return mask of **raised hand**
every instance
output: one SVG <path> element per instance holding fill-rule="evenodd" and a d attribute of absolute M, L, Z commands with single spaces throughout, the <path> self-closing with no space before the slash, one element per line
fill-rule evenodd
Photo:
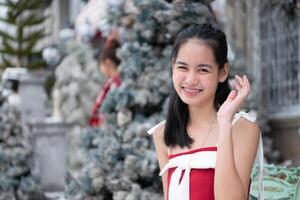
<path fill-rule="evenodd" d="M 234 115 L 238 110 L 250 92 L 250 84 L 248 79 L 245 74 L 242 78 L 240 76 L 236 75 L 235 74 L 235 78 L 233 81 L 233 85 L 234 89 L 231 91 L 226 100 L 221 106 L 219 109 L 217 114 L 218 122 L 227 122 L 231 123 L 232 119 Z"/>

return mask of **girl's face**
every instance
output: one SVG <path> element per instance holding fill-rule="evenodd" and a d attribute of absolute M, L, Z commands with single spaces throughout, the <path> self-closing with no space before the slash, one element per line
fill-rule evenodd
<path fill-rule="evenodd" d="M 183 102 L 191 106 L 199 106 L 214 101 L 215 94 L 219 81 L 224 82 L 227 76 L 227 69 L 225 73 L 218 69 L 212 49 L 201 41 L 196 39 L 189 39 L 186 43 L 182 44 L 180 48 L 176 59 L 173 63 L 173 74 L 172 78 L 174 87 L 177 93 Z"/>
<path fill-rule="evenodd" d="M 112 62 L 108 59 L 106 59 L 100 63 L 100 70 L 102 74 L 106 77 L 110 77 L 110 71 L 112 70 L 110 70 L 112 67 Z"/>
<path fill-rule="evenodd" d="M 105 62 L 101 62 L 100 65 L 100 70 L 103 75 L 107 77 L 108 75 L 108 71 L 107 73 L 108 69 L 107 71 L 107 65 L 106 67 Z"/>

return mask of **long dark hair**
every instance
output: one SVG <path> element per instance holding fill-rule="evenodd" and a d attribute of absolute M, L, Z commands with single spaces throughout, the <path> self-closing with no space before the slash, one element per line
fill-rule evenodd
<path fill-rule="evenodd" d="M 185 27 L 178 33 L 175 42 L 172 53 L 172 63 L 176 60 L 180 47 L 190 39 L 197 39 L 202 41 L 212 49 L 213 51 L 216 63 L 218 64 L 219 70 L 223 68 L 226 63 L 228 62 L 227 57 L 227 50 L 228 52 L 226 37 L 224 33 L 220 30 L 214 27 L 210 24 L 193 24 Z M 169 104 L 167 116 L 164 133 L 164 139 L 167 146 L 173 147 L 178 145 L 182 148 L 185 147 L 189 147 L 193 144 L 193 139 L 188 136 L 187 130 L 187 126 L 189 119 L 189 114 L 188 105 L 181 100 L 172 83 L 171 90 L 169 100 Z M 215 109 L 218 110 L 220 106 L 226 99 L 230 92 L 229 83 L 227 78 L 225 81 L 221 83 L 219 82 L 216 92 L 214 102 Z"/>

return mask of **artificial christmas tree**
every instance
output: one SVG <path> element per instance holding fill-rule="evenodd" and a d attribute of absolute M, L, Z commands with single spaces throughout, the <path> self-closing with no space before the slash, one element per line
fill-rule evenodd
<path fill-rule="evenodd" d="M 156 157 L 151 137 L 146 133 L 147 129 L 164 119 L 164 112 L 170 85 L 170 61 L 171 47 L 175 34 L 187 23 L 200 23 L 207 22 L 214 23 L 214 19 L 211 14 L 207 5 L 211 1 L 172 1 L 156 0 L 150 1 L 142 0 L 140 1 L 130 1 L 135 6 L 130 9 L 116 11 L 116 7 L 111 7 L 112 13 L 108 21 L 114 26 L 122 27 L 120 34 L 122 45 L 118 53 L 121 63 L 119 67 L 122 81 L 121 87 L 113 90 L 109 93 L 101 108 L 106 113 L 106 124 L 98 129 L 89 128 L 82 132 L 82 148 L 85 153 L 83 169 L 75 176 L 67 176 L 67 197 L 74 199 L 91 199 L 138 200 L 152 200 L 162 199 L 162 189 Z M 113 17 L 122 15 L 121 18 Z M 118 5 L 119 9 L 124 7 Z"/>
<path fill-rule="evenodd" d="M 38 185 L 38 181 L 36 177 L 34 177 L 31 171 L 31 165 L 30 160 L 32 153 L 31 148 L 28 141 L 23 132 L 21 127 L 20 114 L 15 108 L 10 106 L 5 98 L 4 99 L 1 94 L 0 99 L 0 167 L 0 200 L 41 200 L 46 199 L 39 189 Z"/>
<path fill-rule="evenodd" d="M 103 77 L 101 76 L 97 61 L 94 58 L 93 49 L 87 44 L 82 44 L 73 40 L 65 44 L 64 49 L 64 57 L 60 63 L 57 67 L 55 71 L 55 79 L 54 90 L 57 90 L 58 94 L 57 99 L 59 105 L 54 105 L 59 107 L 59 116 L 63 122 L 80 125 L 83 126 L 87 124 L 92 108 L 93 102 L 95 101 L 97 93 L 98 92 L 103 81 Z"/>

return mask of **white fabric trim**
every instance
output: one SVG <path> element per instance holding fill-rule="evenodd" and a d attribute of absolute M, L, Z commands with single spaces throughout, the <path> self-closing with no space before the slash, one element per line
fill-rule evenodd
<path fill-rule="evenodd" d="M 162 121 L 147 131 L 148 134 L 151 135 L 154 133 L 154 132 L 158 127 L 166 122 L 166 120 Z"/>
<path fill-rule="evenodd" d="M 242 117 L 246 119 L 251 122 L 255 122 L 256 120 L 256 113 L 254 111 L 250 112 L 241 111 L 235 114 L 233 119 L 232 124 L 236 124 L 234 123 L 237 122 L 240 117 Z"/>
<path fill-rule="evenodd" d="M 257 154 L 256 161 L 258 164 L 258 171 L 259 187 L 259 195 L 258 200 L 264 200 L 264 193 L 263 176 L 263 170 L 264 160 L 263 145 L 262 136 L 260 131 L 260 134 L 258 150 Z"/>
<path fill-rule="evenodd" d="M 161 171 L 159 175 L 162 176 L 165 172 L 171 168 L 176 168 L 171 177 L 169 188 L 168 200 L 189 200 L 190 178 L 190 173 L 191 169 L 202 169 L 215 168 L 217 152 L 215 151 L 201 151 L 191 154 L 187 154 L 172 158 L 169 161 Z M 184 170 L 184 174 L 182 179 L 180 183 L 181 174 Z"/>

